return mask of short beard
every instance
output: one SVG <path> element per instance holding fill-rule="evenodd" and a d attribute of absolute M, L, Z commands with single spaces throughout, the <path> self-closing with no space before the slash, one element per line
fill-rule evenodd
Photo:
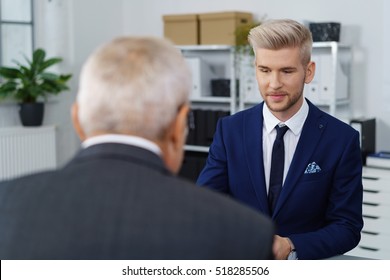
<path fill-rule="evenodd" d="M 301 98 L 303 94 L 305 82 L 304 82 L 306 78 L 306 73 L 303 79 L 302 84 L 302 85 L 299 91 L 301 93 L 293 96 L 291 100 L 289 99 L 287 104 L 281 108 L 273 108 L 268 102 L 266 98 L 265 101 L 265 102 L 268 107 L 271 111 L 278 112 L 283 112 L 288 110 L 296 104 Z M 290 98 L 290 95 L 287 96 Z"/>

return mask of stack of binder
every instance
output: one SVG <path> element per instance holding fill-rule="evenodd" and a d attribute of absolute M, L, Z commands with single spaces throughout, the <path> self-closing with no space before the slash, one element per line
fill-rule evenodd
<path fill-rule="evenodd" d="M 350 125 L 358 131 L 360 136 L 360 144 L 362 159 L 363 164 L 366 165 L 367 155 L 375 153 L 376 149 L 376 119 L 374 118 L 358 118 L 350 121 Z"/>
<path fill-rule="evenodd" d="M 366 166 L 371 167 L 381 168 L 390 169 L 390 151 L 379 151 L 381 152 L 369 154 L 366 159 Z"/>
<path fill-rule="evenodd" d="M 190 112 L 189 117 L 189 133 L 187 137 L 186 145 L 192 145 L 207 146 L 211 145 L 216 128 L 216 124 L 220 118 L 230 115 L 230 111 L 216 110 L 209 110 L 195 109 Z"/>

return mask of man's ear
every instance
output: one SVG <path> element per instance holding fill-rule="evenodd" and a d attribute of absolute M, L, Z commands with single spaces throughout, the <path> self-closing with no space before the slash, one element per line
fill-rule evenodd
<path fill-rule="evenodd" d="M 172 140 L 176 146 L 178 144 L 180 149 L 182 148 L 181 146 L 183 145 L 183 141 L 185 142 L 187 134 L 187 127 L 188 113 L 190 109 L 189 105 L 185 104 L 180 107 L 174 122 L 173 127 L 173 131 L 172 135 L 173 139 Z M 185 133 L 182 132 L 185 131 Z"/>
<path fill-rule="evenodd" d="M 86 138 L 86 136 L 83 129 L 82 128 L 79 121 L 78 110 L 78 105 L 77 103 L 73 103 L 71 110 L 71 114 L 73 126 L 75 130 L 81 141 L 84 141 Z"/>
<path fill-rule="evenodd" d="M 165 139 L 160 146 L 163 152 L 163 159 L 167 167 L 172 173 L 177 174 L 182 164 L 184 151 L 184 146 L 186 141 L 187 127 L 187 117 L 189 110 L 189 105 L 186 104 L 180 107 L 177 114 L 175 118 L 169 127 L 166 134 Z"/>
<path fill-rule="evenodd" d="M 313 80 L 315 73 L 316 66 L 314 61 L 310 61 L 307 66 L 306 68 L 305 83 L 307 84 L 311 82 Z"/>

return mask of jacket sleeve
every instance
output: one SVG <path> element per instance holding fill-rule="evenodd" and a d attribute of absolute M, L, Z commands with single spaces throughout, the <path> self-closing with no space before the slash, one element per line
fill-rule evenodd
<path fill-rule="evenodd" d="M 214 135 L 213 141 L 210 147 L 208 157 L 205 166 L 201 172 L 198 178 L 196 183 L 201 186 L 204 186 L 221 192 L 228 193 L 228 184 L 227 161 L 226 148 L 224 144 L 222 126 L 222 119 L 220 119 L 217 124 L 216 131 Z"/>

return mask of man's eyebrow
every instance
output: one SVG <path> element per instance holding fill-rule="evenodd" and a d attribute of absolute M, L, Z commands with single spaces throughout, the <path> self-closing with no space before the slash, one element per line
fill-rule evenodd
<path fill-rule="evenodd" d="M 283 67 L 279 70 L 296 70 L 297 68 L 298 67 L 288 66 L 287 67 Z"/>
<path fill-rule="evenodd" d="M 283 70 L 281 71 L 286 70 L 296 70 L 297 68 L 298 67 L 291 66 L 288 66 L 280 68 L 277 70 Z M 271 69 L 267 66 L 263 65 L 258 65 L 257 68 L 267 69 Z"/>

